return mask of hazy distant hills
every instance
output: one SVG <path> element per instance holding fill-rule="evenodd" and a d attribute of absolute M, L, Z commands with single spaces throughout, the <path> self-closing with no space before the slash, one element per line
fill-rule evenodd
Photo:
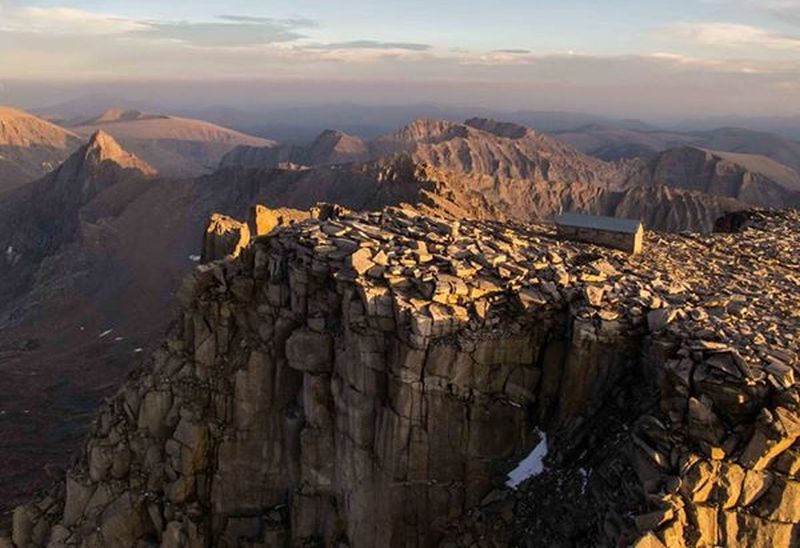
<path fill-rule="evenodd" d="M 556 138 L 588 154 L 608 160 L 612 160 L 653 155 L 666 150 L 683 146 L 692 146 L 716 151 L 758 155 L 764 156 L 795 170 L 800 170 L 800 143 L 774 134 L 739 128 L 721 128 L 708 131 L 701 131 L 685 133 L 654 130 L 644 131 L 612 125 L 594 124 L 571 130 L 553 133 Z"/>
<path fill-rule="evenodd" d="M 635 183 L 696 191 L 715 196 L 733 198 L 748 204 L 766 207 L 797 207 L 800 203 L 800 177 L 797 172 L 764 156 L 713 151 L 687 146 L 667 150 L 648 159 L 637 159 L 627 163 L 631 168 L 639 171 L 640 175 L 631 179 Z"/>
<path fill-rule="evenodd" d="M 6 107 L 0 107 L 0 193 L 40 177 L 55 168 L 70 155 L 80 142 L 80 138 L 72 132 L 22 111 Z"/>
<path fill-rule="evenodd" d="M 146 114 L 136 110 L 115 109 L 89 119 L 72 121 L 70 129 L 79 134 L 86 136 L 100 129 L 112 135 L 126 148 L 149 163 L 164 175 L 180 177 L 200 175 L 214 170 L 224 155 L 236 146 L 242 145 L 263 147 L 276 145 L 273 141 L 248 135 L 203 121 L 170 116 Z"/>
<path fill-rule="evenodd" d="M 610 161 L 651 155 L 675 147 L 698 144 L 700 139 L 689 134 L 663 131 L 644 131 L 612 125 L 600 124 L 592 124 L 577 128 L 553 133 L 556 138 L 570 145 L 583 152 Z"/>
<path fill-rule="evenodd" d="M 800 172 L 800 142 L 791 140 L 774 134 L 738 128 L 722 128 L 704 132 L 697 132 L 690 134 L 697 137 L 704 148 L 726 152 L 743 153 L 765 156 L 779 163 L 783 164 Z"/>
<path fill-rule="evenodd" d="M 99 129 L 113 136 L 127 149 L 139 156 L 164 176 L 177 177 L 197 176 L 214 171 L 225 154 L 239 145 L 262 147 L 277 145 L 274 141 L 248 135 L 203 121 L 156 114 L 148 114 L 135 109 L 111 108 L 98 115 L 74 117 L 56 124 L 22 111 L 9 108 L 0 108 L 0 192 L 37 178 L 52 170 L 80 145 L 81 140 L 86 139 Z"/>
<path fill-rule="evenodd" d="M 166 110 L 188 117 L 206 120 L 247 133 L 281 141 L 296 143 L 309 142 L 326 128 L 333 128 L 364 139 L 372 139 L 389 133 L 418 119 L 434 119 L 455 122 L 460 122 L 472 117 L 506 120 L 544 132 L 562 131 L 590 124 L 609 124 L 641 130 L 656 129 L 642 121 L 618 119 L 578 112 L 526 110 L 516 111 L 501 111 L 494 109 L 433 104 L 375 105 L 336 103 L 290 107 L 283 106 L 269 107 L 214 107 L 202 109 L 191 109 L 171 108 Z"/>
<path fill-rule="evenodd" d="M 769 133 L 793 140 L 800 140 L 800 115 L 778 116 L 720 116 L 698 119 L 685 120 L 677 125 L 677 129 L 688 132 L 701 131 L 711 131 L 723 127 L 746 128 L 751 131 Z"/>
<path fill-rule="evenodd" d="M 369 161 L 371 157 L 367 144 L 364 140 L 337 130 L 325 130 L 308 145 L 304 146 L 289 144 L 264 147 L 240 145 L 225 155 L 219 164 L 222 168 L 235 166 L 257 168 L 270 168 L 285 165 L 310 166 L 320 166 Z"/>

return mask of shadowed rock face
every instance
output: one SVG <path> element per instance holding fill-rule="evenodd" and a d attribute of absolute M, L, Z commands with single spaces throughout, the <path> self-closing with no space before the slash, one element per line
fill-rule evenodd
<path fill-rule="evenodd" d="M 748 169 L 745 161 L 736 156 L 690 147 L 682 147 L 661 153 L 649 161 L 649 184 L 699 191 L 707 194 L 732 198 L 754 205 L 765 207 L 794 207 L 800 204 L 800 176 L 792 170 L 771 162 L 769 168 L 761 172 Z M 776 174 L 771 179 L 767 174 L 771 171 L 786 171 Z M 770 160 L 763 158 L 766 163 Z"/>
<path fill-rule="evenodd" d="M 105 191 L 114 192 L 116 188 L 133 196 L 146 190 L 147 179 L 156 174 L 150 166 L 120 148 L 113 138 L 102 132 L 96 132 L 88 143 L 79 149 L 66 161 L 48 176 L 10 192 L 0 202 L 0 248 L 6 251 L 6 260 L 0 263 L 0 274 L 3 278 L 0 288 L 0 306 L 8 299 L 23 295 L 42 262 L 65 246 L 82 238 L 81 229 L 85 221 L 92 222 L 108 213 L 102 202 L 87 208 L 88 204 Z"/>
<path fill-rule="evenodd" d="M 164 342 L 98 414 L 81 460 L 47 498 L 15 511 L 14 541 L 20 545 L 59 543 L 132 545 L 139 541 L 175 545 L 300 545 L 311 542 L 364 546 L 471 546 L 479 536 L 502 546 L 523 543 L 662 546 L 770 543 L 789 547 L 797 541 L 796 439 L 800 436 L 800 404 L 793 372 L 798 358 L 792 347 L 800 322 L 792 305 L 797 274 L 798 213 L 753 213 L 751 227 L 743 234 L 686 237 L 661 235 L 638 256 L 557 240 L 549 227 L 487 221 L 447 222 L 406 208 L 306 220 L 254 240 L 235 260 L 199 266 L 178 292 L 183 312 Z M 504 487 L 506 473 L 541 440 L 538 432 L 546 433 L 550 450 L 545 471 L 513 492 Z"/>

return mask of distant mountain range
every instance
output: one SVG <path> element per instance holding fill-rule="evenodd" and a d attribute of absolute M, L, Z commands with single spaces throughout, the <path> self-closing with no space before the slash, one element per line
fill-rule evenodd
<path fill-rule="evenodd" d="M 644 131 L 609 125 L 594 124 L 567 131 L 555 132 L 553 136 L 588 154 L 608 160 L 612 160 L 653 155 L 666 150 L 683 146 L 690 146 L 718 151 L 759 155 L 768 157 L 797 171 L 800 170 L 800 143 L 792 140 L 768 133 L 739 128 L 722 128 L 713 130 L 684 133 L 655 130 Z"/>
<path fill-rule="evenodd" d="M 122 145 L 150 163 L 163 175 L 177 177 L 195 176 L 213 171 L 223 156 L 235 146 L 274 146 L 273 141 L 248 135 L 203 121 L 169 116 L 148 114 L 140 111 L 114 108 L 106 111 L 99 116 L 82 119 L 76 119 L 66 122 L 69 128 L 80 135 L 87 136 L 100 129 L 115 137 Z"/>
<path fill-rule="evenodd" d="M 738 130 L 722 130 L 708 134 L 684 135 L 587 125 L 584 131 L 558 135 L 554 138 L 519 125 L 474 117 L 462 124 L 436 120 L 418 120 L 398 131 L 368 141 L 337 131 L 325 131 L 308 146 L 282 145 L 267 147 L 238 147 L 222 158 L 221 169 L 236 166 L 252 168 L 308 167 L 382 160 L 398 154 L 409 154 L 414 161 L 462 176 L 485 177 L 508 185 L 512 180 L 557 185 L 587 184 L 610 190 L 621 191 L 640 186 L 657 186 L 694 191 L 768 207 L 793 206 L 799 203 L 800 176 L 791 164 L 797 161 L 792 152 L 799 144 L 773 136 Z M 606 161 L 597 150 L 608 152 L 612 146 L 629 151 L 636 149 L 638 154 Z M 583 153 L 562 141 L 562 136 L 574 142 L 589 153 Z M 709 150 L 701 144 L 713 144 L 725 147 L 726 151 Z"/>

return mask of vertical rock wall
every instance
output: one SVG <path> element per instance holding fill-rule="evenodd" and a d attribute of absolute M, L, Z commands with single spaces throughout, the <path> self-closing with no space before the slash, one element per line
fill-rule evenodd
<path fill-rule="evenodd" d="M 394 211 L 304 222 L 255 240 L 236 260 L 200 265 L 181 287 L 182 316 L 164 343 L 105 406 L 95 422 L 82 459 L 48 496 L 16 510 L 13 542 L 19 546 L 278 546 L 285 545 L 372 546 L 503 545 L 515 542 L 547 543 L 537 524 L 563 504 L 562 518 L 587 542 L 598 545 L 640 542 L 640 546 L 774 543 L 790 547 L 797 537 L 796 440 L 800 432 L 792 354 L 773 351 L 765 368 L 722 342 L 712 342 L 711 317 L 741 309 L 739 300 L 700 302 L 676 273 L 663 276 L 622 254 L 554 241 L 546 232 L 486 223 L 449 223 Z M 538 443 L 543 430 L 553 450 L 551 469 L 513 493 L 502 489 L 507 471 Z M 587 463 L 584 478 L 571 492 L 563 474 Z M 669 250 L 679 264 L 687 262 L 678 246 Z M 487 505 L 502 512 L 480 518 Z"/>

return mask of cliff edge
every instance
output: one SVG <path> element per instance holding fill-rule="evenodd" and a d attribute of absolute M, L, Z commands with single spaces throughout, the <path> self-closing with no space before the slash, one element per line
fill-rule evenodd
<path fill-rule="evenodd" d="M 253 239 L 237 258 L 199 266 L 181 287 L 182 314 L 165 340 L 99 412 L 80 460 L 48 494 L 14 512 L 13 543 L 18 546 L 448 546 L 561 545 L 634 546 L 796 545 L 800 536 L 800 397 L 796 381 L 800 278 L 800 212 L 753 212 L 741 233 L 686 236 L 652 233 L 640 256 L 556 239 L 552 226 L 478 221 L 452 222 L 417 214 L 413 209 L 390 208 L 380 212 L 318 215 Z M 529 456 L 539 461 L 512 482 L 507 474 Z"/>

